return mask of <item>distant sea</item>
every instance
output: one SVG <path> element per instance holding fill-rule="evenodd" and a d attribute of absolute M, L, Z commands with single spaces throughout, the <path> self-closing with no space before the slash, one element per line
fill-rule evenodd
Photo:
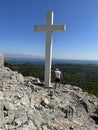
<path fill-rule="evenodd" d="M 94 65 L 98 65 L 98 61 L 96 60 L 97 61 L 93 60 L 52 60 L 52 63 L 53 65 L 58 64 L 81 64 L 86 65 L 87 64 Z M 36 65 L 45 65 L 45 60 L 39 59 L 33 59 L 35 60 L 29 59 L 5 59 L 5 61 L 9 62 L 7 63 L 18 64 L 23 64 L 28 63 Z"/>

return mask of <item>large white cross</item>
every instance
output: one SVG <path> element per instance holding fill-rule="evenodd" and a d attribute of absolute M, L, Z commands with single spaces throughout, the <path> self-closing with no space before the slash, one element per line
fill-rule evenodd
<path fill-rule="evenodd" d="M 65 30 L 64 25 L 53 25 L 53 12 L 48 12 L 47 15 L 47 20 L 46 18 L 47 24 L 45 25 L 35 25 L 34 28 L 35 32 L 46 32 L 46 43 L 45 58 L 45 74 L 44 78 L 45 82 L 45 87 L 50 87 L 51 85 L 51 69 L 52 55 L 52 32 L 64 32 Z"/>

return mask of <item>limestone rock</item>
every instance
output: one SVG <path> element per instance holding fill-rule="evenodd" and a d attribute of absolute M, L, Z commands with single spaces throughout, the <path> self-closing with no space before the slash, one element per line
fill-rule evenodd
<path fill-rule="evenodd" d="M 3 106 L 1 101 L 0 103 L 0 127 L 2 127 L 2 126 L 5 122 L 3 110 Z"/>
<path fill-rule="evenodd" d="M 19 73 L 17 76 L 17 80 L 21 82 L 24 82 L 24 78 L 22 74 Z"/>
<path fill-rule="evenodd" d="M 42 100 L 41 103 L 44 107 L 45 106 L 49 105 L 49 100 L 46 98 Z"/>
<path fill-rule="evenodd" d="M 4 55 L 0 53 L 0 67 L 3 67 L 4 65 Z"/>
<path fill-rule="evenodd" d="M 40 129 L 43 130 L 49 130 L 46 125 L 42 125 Z"/>
<path fill-rule="evenodd" d="M 13 71 L 6 67 L 0 67 L 0 130 L 98 130 L 98 97 L 94 96 L 95 95 L 90 95 L 86 92 L 83 92 L 82 89 L 76 86 L 68 85 L 61 85 L 61 88 L 57 88 L 55 91 L 53 88 L 44 88 L 39 79 L 29 76 L 25 77 L 21 74 L 15 71 Z"/>

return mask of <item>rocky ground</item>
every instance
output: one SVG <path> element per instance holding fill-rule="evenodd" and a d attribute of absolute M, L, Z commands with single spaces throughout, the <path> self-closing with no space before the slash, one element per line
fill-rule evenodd
<path fill-rule="evenodd" d="M 48 88 L 44 87 L 42 83 L 40 82 L 38 78 L 30 77 L 23 77 L 22 74 L 18 73 L 19 72 L 12 71 L 8 68 L 4 67 L 0 67 L 0 130 L 98 130 L 98 99 L 95 95 L 90 95 L 86 92 L 82 92 L 82 91 L 83 90 L 78 87 L 70 85 L 61 85 L 61 88 L 54 89 L 52 86 L 52 88 Z"/>

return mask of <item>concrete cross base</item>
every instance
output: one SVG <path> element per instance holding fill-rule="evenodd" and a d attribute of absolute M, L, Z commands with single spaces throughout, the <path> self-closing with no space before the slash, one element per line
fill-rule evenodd
<path fill-rule="evenodd" d="M 52 86 L 50 87 L 45 86 L 45 88 L 52 89 L 53 87 Z"/>
<path fill-rule="evenodd" d="M 52 85 L 48 85 L 50 86 L 44 84 L 45 89 L 46 88 L 50 88 L 50 89 L 54 87 Z"/>

